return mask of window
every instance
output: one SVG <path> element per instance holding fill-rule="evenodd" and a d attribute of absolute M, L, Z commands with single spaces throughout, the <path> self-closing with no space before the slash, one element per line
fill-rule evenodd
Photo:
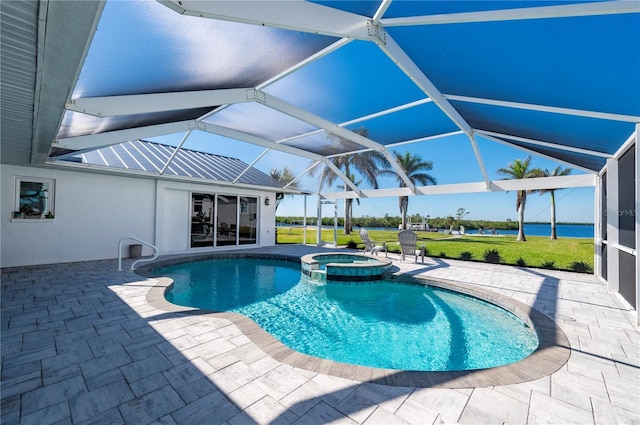
<path fill-rule="evenodd" d="M 52 218 L 54 213 L 54 185 L 55 181 L 51 179 L 28 178 L 18 177 L 16 180 L 16 196 L 14 212 L 14 218 L 38 218 L 43 217 Z"/>

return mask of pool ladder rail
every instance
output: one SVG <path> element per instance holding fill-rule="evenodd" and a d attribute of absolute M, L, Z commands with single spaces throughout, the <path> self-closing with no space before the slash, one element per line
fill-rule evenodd
<path fill-rule="evenodd" d="M 139 263 L 144 262 L 150 262 L 155 260 L 158 256 L 159 252 L 156 246 L 152 245 L 152 244 L 132 236 L 125 236 L 120 239 L 118 243 L 118 271 L 123 271 L 122 266 L 122 245 L 123 241 L 128 240 L 133 240 L 152 248 L 155 252 L 151 258 L 145 258 L 137 260 L 131 264 L 130 270 L 134 270 L 135 266 Z"/>

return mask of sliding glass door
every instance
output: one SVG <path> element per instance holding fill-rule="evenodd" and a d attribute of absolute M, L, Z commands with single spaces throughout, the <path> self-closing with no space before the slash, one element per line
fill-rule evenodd
<path fill-rule="evenodd" d="M 257 214 L 258 202 L 257 198 L 249 197 L 240 197 L 239 231 L 239 244 L 257 244 Z"/>
<path fill-rule="evenodd" d="M 222 195 L 218 194 L 217 197 L 217 217 L 216 221 L 217 229 L 217 237 L 216 246 L 236 245 L 237 235 L 237 208 L 238 200 L 237 196 Z"/>
<path fill-rule="evenodd" d="M 210 194 L 192 193 L 191 205 L 190 245 L 192 248 L 199 247 L 213 247 L 215 227 L 214 224 L 215 210 L 214 195 Z"/>
<path fill-rule="evenodd" d="M 191 204 L 190 248 L 194 248 L 256 244 L 258 231 L 258 198 L 223 194 L 192 193 Z"/>

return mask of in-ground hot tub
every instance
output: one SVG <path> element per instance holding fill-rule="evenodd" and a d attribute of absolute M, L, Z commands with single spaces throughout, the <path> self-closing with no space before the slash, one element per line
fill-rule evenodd
<path fill-rule="evenodd" d="M 392 264 L 391 260 L 376 257 L 368 255 L 352 253 L 317 253 L 305 255 L 301 259 L 301 270 L 303 274 L 313 281 L 317 282 L 336 281 L 368 281 L 379 280 L 388 270 Z"/>

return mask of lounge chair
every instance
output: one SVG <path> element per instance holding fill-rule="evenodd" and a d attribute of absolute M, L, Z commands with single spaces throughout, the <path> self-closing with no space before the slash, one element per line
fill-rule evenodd
<path fill-rule="evenodd" d="M 359 232 L 361 239 L 364 244 L 364 254 L 368 253 L 377 255 L 379 251 L 385 251 L 385 257 L 389 257 L 388 256 L 386 245 L 383 241 L 381 245 L 377 245 L 376 242 L 371 240 L 369 236 L 368 232 L 365 228 L 361 228 Z"/>
<path fill-rule="evenodd" d="M 408 230 L 404 230 L 398 233 L 398 238 L 401 248 L 401 261 L 404 261 L 407 255 L 415 255 L 415 262 L 417 263 L 419 255 L 421 257 L 421 261 L 424 262 L 424 258 L 425 252 L 424 247 L 417 247 L 417 235 L 412 231 Z"/>

